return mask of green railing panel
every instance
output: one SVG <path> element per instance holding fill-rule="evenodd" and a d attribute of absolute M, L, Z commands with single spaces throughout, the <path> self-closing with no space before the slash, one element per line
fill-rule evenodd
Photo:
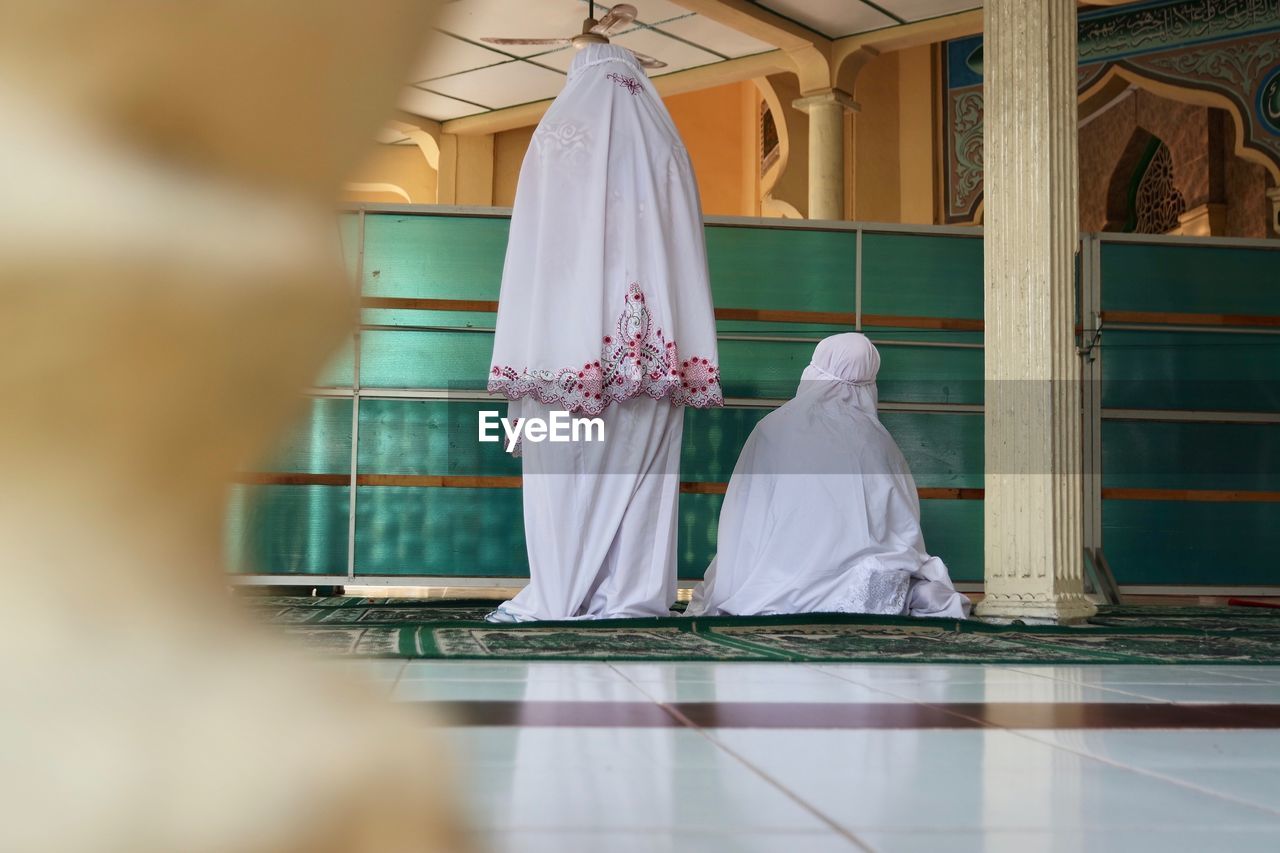
<path fill-rule="evenodd" d="M 981 404 L 983 400 L 983 351 L 979 349 L 964 349 L 932 347 L 881 346 L 879 350 L 881 357 L 881 366 L 877 383 L 881 402 L 939 403 L 948 404 Z"/>
<path fill-rule="evenodd" d="M 359 214 L 353 213 L 340 214 L 338 221 L 338 228 L 340 247 L 347 272 L 351 282 L 355 282 L 358 274 L 360 243 L 360 231 Z"/>
<path fill-rule="evenodd" d="M 856 238 L 854 232 L 795 230 L 709 225 L 705 229 L 708 260 L 714 303 L 720 307 L 808 311 L 853 312 L 856 306 L 855 288 Z"/>
<path fill-rule="evenodd" d="M 878 346 L 890 346 L 902 344 L 916 344 L 926 347 L 943 343 L 964 344 L 981 348 L 983 341 L 983 333 L 979 331 L 964 331 L 910 328 L 878 325 L 864 321 L 863 332 Z M 967 347 L 955 347 L 959 349 Z"/>
<path fill-rule="evenodd" d="M 1280 290 L 1276 285 L 1280 272 L 1280 254 L 1275 250 L 1206 246 L 1102 243 L 1102 309 L 1160 312 L 1280 315 Z"/>
<path fill-rule="evenodd" d="M 984 454 L 983 419 L 981 414 L 951 414 L 904 412 L 881 412 L 880 420 L 893 436 L 904 455 L 919 487 L 983 488 L 983 476 Z"/>
<path fill-rule="evenodd" d="M 1280 562 L 1274 558 L 1280 551 L 1280 503 L 1229 503 L 1107 500 L 1103 504 L 1104 551 L 1119 583 L 1133 585 L 1280 585 Z"/>
<path fill-rule="evenodd" d="M 880 349 L 881 363 L 878 385 L 881 400 L 898 402 L 978 404 L 982 402 L 983 355 L 981 350 L 931 347 L 887 346 Z M 790 398 L 795 394 L 801 373 L 811 360 L 814 344 L 809 342 L 776 342 L 766 343 L 722 340 L 718 343 L 722 385 L 726 397 L 771 398 Z"/>
<path fill-rule="evenodd" d="M 263 459 L 253 465 L 253 470 L 271 472 L 306 473 L 349 473 L 350 463 L 353 403 L 351 399 L 333 399 L 313 398 L 306 401 L 305 408 L 296 421 L 281 437 Z"/>
<path fill-rule="evenodd" d="M 778 342 L 732 341 L 720 340 L 718 346 L 722 390 L 727 397 L 766 398 L 790 398 L 795 394 L 801 372 L 811 360 L 814 344 L 807 342 Z"/>
<path fill-rule="evenodd" d="M 230 571 L 241 573 L 295 575 L 302 574 L 346 574 L 349 507 L 349 487 L 276 485 L 260 486 L 237 485 L 232 487 L 224 539 Z"/>
<path fill-rule="evenodd" d="M 1102 426 L 1103 484 L 1104 488 L 1136 488 L 1280 491 L 1280 425 L 1236 423 L 1171 423 L 1128 421 L 1104 421 Z"/>
<path fill-rule="evenodd" d="M 686 409 L 681 452 L 681 479 L 687 481 L 710 482 L 728 482 L 741 449 L 755 425 L 772 410 L 752 408 L 722 408 L 718 409 Z"/>
<path fill-rule="evenodd" d="M 455 475 L 518 476 L 521 472 L 521 461 L 505 452 L 505 436 L 500 443 L 479 443 L 478 438 L 479 413 L 483 410 L 497 411 L 500 418 L 507 415 L 506 401 L 485 402 L 363 399 L 360 408 L 360 445 L 358 455 L 358 470 L 362 473 L 412 475 Z"/>
<path fill-rule="evenodd" d="M 368 296 L 497 300 L 499 294 L 509 226 L 508 217 L 419 216 L 368 213 L 365 222 L 365 248 L 363 268 L 363 295 Z"/>
<path fill-rule="evenodd" d="M 862 265 L 862 309 L 864 313 L 878 314 L 980 319 L 983 315 L 983 246 L 981 238 L 887 233 L 864 233 Z"/>
<path fill-rule="evenodd" d="M 359 487 L 357 497 L 355 568 L 356 575 L 507 576 L 527 576 L 528 570 L 524 538 L 521 490 L 513 489 L 416 488 L 406 487 Z"/>
<path fill-rule="evenodd" d="M 976 500 L 922 500 L 921 505 L 921 521 L 926 547 L 929 553 L 942 559 L 947 566 L 952 580 L 958 582 L 981 582 L 983 578 L 983 502 Z"/>
<path fill-rule="evenodd" d="M 353 388 L 354 376 L 354 336 L 343 342 L 329 359 L 325 366 L 315 380 L 315 386 L 319 388 Z"/>
<path fill-rule="evenodd" d="M 361 323 L 365 325 L 406 327 L 441 327 L 449 329 L 472 329 L 483 330 L 474 333 L 490 335 L 495 327 L 496 317 L 495 312 L 475 312 L 402 309 L 369 308 L 362 311 Z"/>
<path fill-rule="evenodd" d="M 678 578 L 686 580 L 697 580 L 703 577 L 707 566 L 716 553 L 717 524 L 724 496 L 717 494 L 681 494 L 679 498 L 678 519 Z"/>
<path fill-rule="evenodd" d="M 363 332 L 361 336 L 361 385 L 365 388 L 407 388 L 485 390 L 487 383 L 493 343 L 492 336 L 469 332 L 440 332 L 379 330 Z"/>
<path fill-rule="evenodd" d="M 1102 343 L 1103 406 L 1107 408 L 1134 408 L 1194 410 L 1280 411 L 1280 336 L 1202 332 L 1103 330 Z"/>

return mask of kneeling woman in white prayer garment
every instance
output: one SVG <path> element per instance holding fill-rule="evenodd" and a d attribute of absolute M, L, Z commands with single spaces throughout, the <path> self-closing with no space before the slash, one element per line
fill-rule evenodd
<path fill-rule="evenodd" d="M 967 618 L 970 602 L 953 587 L 943 562 L 925 551 L 916 485 L 901 451 L 877 416 L 876 378 L 881 359 L 875 347 L 862 334 L 850 333 L 827 338 L 818 345 L 794 399 L 765 417 L 751 433 L 735 467 L 719 519 L 717 552 L 686 613 L 693 615 L 739 615 L 838 612 Z"/>

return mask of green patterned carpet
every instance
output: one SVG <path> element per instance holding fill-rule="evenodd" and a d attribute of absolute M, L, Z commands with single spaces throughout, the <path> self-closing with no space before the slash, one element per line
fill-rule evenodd
<path fill-rule="evenodd" d="M 481 617 L 494 606 L 494 601 L 285 597 L 245 597 L 252 609 L 319 652 L 348 656 L 453 659 L 700 661 L 911 662 L 982 663 L 1280 664 L 1280 610 L 1227 607 L 1104 607 L 1089 625 L 1074 627 L 988 625 L 974 621 L 828 614 L 782 617 L 663 618 L 539 623 L 515 626 L 486 624 Z"/>

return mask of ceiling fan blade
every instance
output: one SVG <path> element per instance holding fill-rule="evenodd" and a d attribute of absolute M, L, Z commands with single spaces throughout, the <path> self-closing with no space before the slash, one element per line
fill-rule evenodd
<path fill-rule="evenodd" d="M 597 24 L 591 28 L 591 32 L 606 36 L 617 30 L 622 28 L 634 21 L 637 14 L 636 8 L 628 4 L 618 4 L 600 18 Z"/>
<path fill-rule="evenodd" d="M 654 69 L 666 67 L 667 63 L 663 62 L 645 54 L 633 50 L 631 51 L 641 66 L 647 69 Z"/>
<path fill-rule="evenodd" d="M 520 38 L 504 38 L 483 37 L 479 40 L 486 43 L 498 45 L 566 45 L 570 43 L 570 39 L 564 38 L 536 39 Z"/>

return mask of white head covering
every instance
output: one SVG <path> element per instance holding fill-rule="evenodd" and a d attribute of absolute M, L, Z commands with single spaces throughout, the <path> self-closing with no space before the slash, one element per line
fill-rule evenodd
<path fill-rule="evenodd" d="M 621 46 L 587 44 L 574 58 L 565 87 L 537 126 L 523 164 L 510 229 L 488 389 L 511 399 L 530 398 L 571 411 L 597 414 L 610 404 L 643 394 L 679 405 L 722 406 L 713 310 L 708 278 L 700 204 L 690 160 L 664 105 L 632 54 Z"/>
<path fill-rule="evenodd" d="M 826 402 L 849 406 L 876 417 L 878 398 L 876 379 L 880 365 L 879 353 L 870 340 L 860 333 L 848 333 L 828 337 L 819 343 L 809 364 L 803 372 L 797 398 L 807 391 L 821 394 Z"/>
<path fill-rule="evenodd" d="M 747 440 L 731 479 L 719 520 L 717 553 L 687 612 L 691 614 L 770 614 L 833 611 L 965 618 L 970 602 L 953 588 L 943 561 L 925 552 L 916 484 L 896 443 L 878 419 L 875 381 L 881 360 L 875 347 L 862 334 L 850 333 L 827 338 L 818 345 L 795 398 L 764 418 Z"/>

